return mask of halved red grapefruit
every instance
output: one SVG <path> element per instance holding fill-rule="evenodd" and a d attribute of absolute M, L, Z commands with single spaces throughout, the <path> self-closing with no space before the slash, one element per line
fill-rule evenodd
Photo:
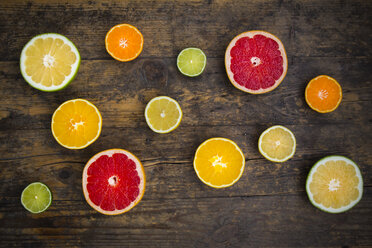
<path fill-rule="evenodd" d="M 89 205 L 100 213 L 108 215 L 117 215 L 128 211 L 134 207 L 142 199 L 145 189 L 145 175 L 143 167 L 138 158 L 128 151 L 121 149 L 109 149 L 111 150 L 102 151 L 91 158 L 86 165 L 83 172 L 82 181 L 83 190 L 85 198 Z"/>
<path fill-rule="evenodd" d="M 225 57 L 225 65 L 228 77 L 233 85 L 237 88 L 243 91 L 254 94 L 260 94 L 268 92 L 276 88 L 282 81 L 286 74 L 288 65 L 286 53 L 283 44 L 276 36 L 264 31 L 249 31 L 240 34 L 231 41 L 226 50 Z"/>

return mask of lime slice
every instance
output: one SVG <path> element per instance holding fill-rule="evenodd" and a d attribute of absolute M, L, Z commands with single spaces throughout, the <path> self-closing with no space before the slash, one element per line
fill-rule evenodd
<path fill-rule="evenodd" d="M 33 87 L 42 91 L 57 91 L 64 88 L 73 80 L 77 73 L 80 63 L 80 55 L 77 49 L 73 43 L 63 35 L 52 33 L 46 33 L 34 37 L 25 45 L 22 51 L 20 59 L 20 66 L 21 72 L 25 80 Z"/>
<path fill-rule="evenodd" d="M 190 77 L 194 77 L 199 75 L 203 72 L 206 65 L 206 57 L 204 53 L 201 49 L 197 48 L 187 48 L 183 50 L 182 50 L 178 56 L 177 59 L 177 66 L 180 72 L 185 75 Z"/>
<path fill-rule="evenodd" d="M 273 162 L 284 162 L 293 157 L 296 149 L 296 142 L 294 134 L 287 128 L 283 126 L 277 125 L 269 128 L 263 132 L 260 136 L 258 143 L 258 147 L 261 154 L 267 159 Z"/>
<path fill-rule="evenodd" d="M 146 121 L 148 125 L 154 132 L 161 133 L 168 133 L 176 129 L 179 125 L 181 121 L 182 117 L 182 111 L 180 105 L 173 99 L 169 97 L 165 96 L 160 96 L 152 99 L 147 105 L 145 111 L 145 115 Z"/>
<path fill-rule="evenodd" d="M 306 191 L 310 201 L 313 205 L 323 211 L 330 213 L 339 213 L 347 211 L 356 205 L 362 197 L 363 191 L 363 179 L 359 168 L 351 159 L 341 156 L 329 156 L 320 160 L 311 168 L 306 183 Z"/>
<path fill-rule="evenodd" d="M 29 211 L 32 213 L 40 213 L 46 210 L 50 205 L 52 200 L 52 196 L 51 192 L 48 187 L 44 184 L 39 182 L 34 182 L 27 186 L 23 191 L 21 197 L 21 202 L 24 207 Z"/>

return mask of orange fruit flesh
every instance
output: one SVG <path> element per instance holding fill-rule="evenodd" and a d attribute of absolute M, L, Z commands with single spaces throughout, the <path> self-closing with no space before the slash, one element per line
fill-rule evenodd
<path fill-rule="evenodd" d="M 137 57 L 141 53 L 143 44 L 143 38 L 141 33 L 134 27 L 130 25 L 125 24 L 123 25 L 119 25 L 111 29 L 108 33 L 106 39 L 106 47 L 109 53 L 115 58 L 119 60 L 125 61 L 133 59 Z"/>
<path fill-rule="evenodd" d="M 338 161 L 329 161 L 319 166 L 313 176 L 312 181 L 310 184 L 310 190 L 313 194 L 313 198 L 316 203 L 321 204 L 327 208 L 331 207 L 337 209 L 349 205 L 351 201 L 355 201 L 358 197 L 359 193 L 358 189 L 359 179 L 356 174 L 355 168 L 351 165 L 346 163 L 345 161 L 340 160 Z"/>
<path fill-rule="evenodd" d="M 333 79 L 327 76 L 320 76 L 310 81 L 310 82 L 306 89 L 306 100 L 310 106 L 312 108 L 320 112 L 328 112 L 332 111 L 337 108 L 340 102 L 342 97 L 342 93 L 340 85 Z"/>
<path fill-rule="evenodd" d="M 71 65 L 75 63 L 76 59 L 76 56 L 68 45 L 64 43 L 64 41 L 58 38 L 48 38 L 44 39 L 40 38 L 35 41 L 35 43 L 28 48 L 26 52 L 27 57 L 25 61 L 27 75 L 31 76 L 32 80 L 45 86 L 56 86 L 62 84 L 65 79 L 65 77 L 71 74 Z"/>
<path fill-rule="evenodd" d="M 60 107 L 53 116 L 52 129 L 57 140 L 58 141 L 65 146 L 70 147 L 83 147 L 91 142 L 96 138 L 100 131 L 101 119 L 99 114 L 95 108 L 84 101 L 75 100 L 77 101 L 70 101 Z"/>
<path fill-rule="evenodd" d="M 230 184 L 235 180 L 240 177 L 241 173 L 241 169 L 244 164 L 244 158 L 242 158 L 242 155 L 232 143 L 221 140 L 211 140 L 206 144 L 201 146 L 198 150 L 196 156 L 195 163 L 195 168 L 198 172 L 199 176 L 206 182 L 212 184 L 210 185 L 218 186 Z"/>

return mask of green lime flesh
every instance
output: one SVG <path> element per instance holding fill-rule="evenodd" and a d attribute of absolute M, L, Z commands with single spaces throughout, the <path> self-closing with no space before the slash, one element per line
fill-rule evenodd
<path fill-rule="evenodd" d="M 51 192 L 48 187 L 44 184 L 39 182 L 34 182 L 27 186 L 23 191 L 21 197 L 21 202 L 24 207 L 29 211 L 32 213 L 40 213 L 46 210 L 50 205 L 52 200 L 52 196 Z"/>
<path fill-rule="evenodd" d="M 206 65 L 206 57 L 204 53 L 201 49 L 197 48 L 187 48 L 183 50 L 182 50 L 178 56 L 177 61 L 177 66 L 180 72 L 185 75 L 190 77 L 194 77 L 199 75 L 203 72 Z"/>

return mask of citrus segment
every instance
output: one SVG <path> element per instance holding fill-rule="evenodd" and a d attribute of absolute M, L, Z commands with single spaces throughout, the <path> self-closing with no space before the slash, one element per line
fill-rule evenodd
<path fill-rule="evenodd" d="M 243 91 L 254 94 L 260 94 L 268 92 L 276 88 L 282 81 L 286 75 L 288 63 L 286 53 L 283 44 L 276 36 L 264 31 L 248 31 L 237 36 L 231 41 L 226 50 L 225 57 L 225 65 L 228 77 L 233 85 L 237 88 Z"/>
<path fill-rule="evenodd" d="M 70 149 L 82 149 L 93 143 L 99 136 L 101 131 L 102 123 L 101 115 L 97 108 L 93 104 L 86 100 L 82 99 L 73 99 L 65 102 L 58 107 L 54 113 L 52 119 L 52 133 L 57 142 L 63 146 Z"/>
<path fill-rule="evenodd" d="M 296 142 L 295 137 L 291 131 L 287 128 L 282 126 L 276 125 L 278 126 L 273 126 L 264 131 L 260 136 L 258 143 L 259 150 L 262 155 L 267 159 L 274 162 L 283 162 L 289 159 L 294 155 L 296 147 Z"/>
<path fill-rule="evenodd" d="M 34 182 L 27 186 L 23 191 L 21 197 L 21 202 L 24 207 L 29 211 L 32 213 L 40 213 L 44 211 L 50 206 L 52 199 L 52 195 L 49 189 L 45 184 L 38 182 Z"/>
<path fill-rule="evenodd" d="M 204 53 L 201 49 L 197 48 L 186 48 L 180 52 L 177 58 L 177 66 L 180 72 L 185 75 L 187 76 L 194 77 L 199 75 L 203 72 L 206 65 L 206 57 Z"/>
<path fill-rule="evenodd" d="M 339 105 L 342 99 L 342 89 L 338 82 L 334 79 L 328 76 L 324 75 L 320 75 L 309 82 L 306 88 L 305 93 L 305 97 L 306 101 L 311 108 L 316 111 L 322 113 L 326 113 L 334 111 Z"/>
<path fill-rule="evenodd" d="M 84 169 L 82 179 L 82 184 L 85 198 L 90 206 L 102 214 L 113 215 L 120 214 L 128 211 L 134 207 L 142 198 L 145 190 L 145 176 L 143 167 L 140 161 L 132 154 L 126 150 L 118 149 L 111 149 L 98 153 L 89 160 Z"/>
<path fill-rule="evenodd" d="M 20 61 L 21 72 L 25 80 L 34 88 L 44 91 L 57 91 L 67 86 L 73 79 L 77 73 L 80 63 L 80 55 L 77 49 L 73 43 L 63 35 L 51 33 L 37 35 L 29 41 L 22 50 Z"/>
<path fill-rule="evenodd" d="M 310 171 L 306 184 L 306 190 L 309 198 L 313 205 L 324 211 L 332 213 L 340 213 L 348 210 L 357 204 L 362 197 L 363 185 L 362 177 L 359 168 L 354 162 L 347 158 L 342 156 L 329 156 L 317 162 Z"/>
<path fill-rule="evenodd" d="M 216 188 L 220 188 L 229 187 L 239 180 L 243 172 L 245 165 L 245 157 L 241 150 L 235 142 L 225 138 L 211 138 L 202 143 L 198 148 L 195 155 L 193 164 L 196 173 L 200 180 L 207 185 Z"/>
<path fill-rule="evenodd" d="M 142 51 L 143 47 L 143 41 L 144 43 L 143 37 L 140 31 L 135 27 L 131 25 L 127 24 L 120 24 L 111 28 L 106 35 L 105 42 L 107 52 L 115 59 L 121 61 L 125 62 L 126 61 L 130 61 L 138 57 Z"/>
<path fill-rule="evenodd" d="M 180 105 L 173 99 L 169 97 L 165 96 L 160 96 L 152 99 L 147 105 L 145 111 L 145 115 L 146 121 L 148 125 L 154 132 L 161 133 L 167 133 L 172 131 L 177 128 L 181 121 L 182 117 L 182 111 Z"/>

